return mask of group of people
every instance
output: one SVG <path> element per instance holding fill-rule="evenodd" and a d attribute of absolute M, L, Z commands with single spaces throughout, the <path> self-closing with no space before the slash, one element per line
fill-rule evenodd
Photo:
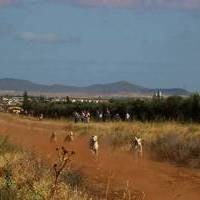
<path fill-rule="evenodd" d="M 109 120 L 121 121 L 122 119 L 126 121 L 127 121 L 131 120 L 131 116 L 129 112 L 127 112 L 126 111 L 125 116 L 120 116 L 120 114 L 119 113 L 113 114 L 110 113 L 112 112 L 108 109 L 104 112 L 97 110 L 96 115 L 97 122 L 98 121 L 111 121 Z"/>
<path fill-rule="evenodd" d="M 75 123 L 79 122 L 88 123 L 90 122 L 90 115 L 91 117 L 90 112 L 86 111 L 82 111 L 81 113 L 75 112 L 74 113 L 74 121 Z"/>
<path fill-rule="evenodd" d="M 129 112 L 127 112 L 126 111 L 125 116 L 120 116 L 120 114 L 118 113 L 112 115 L 109 109 L 108 108 L 105 112 L 98 110 L 96 112 L 96 116 L 94 117 L 96 120 L 101 122 L 102 121 L 109 121 L 111 120 L 120 121 L 122 120 L 129 121 L 131 120 L 131 116 Z M 74 122 L 76 123 L 78 122 L 89 123 L 90 121 L 91 116 L 90 112 L 86 111 L 82 111 L 81 113 L 75 112 L 74 113 Z"/>
<path fill-rule="evenodd" d="M 105 113 L 102 111 L 97 110 L 96 113 L 96 117 L 97 121 L 109 121 L 111 118 L 111 113 L 109 109 L 107 109 Z"/>

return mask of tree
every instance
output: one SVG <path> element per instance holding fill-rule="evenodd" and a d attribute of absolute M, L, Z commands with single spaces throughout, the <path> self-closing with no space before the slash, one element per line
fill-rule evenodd
<path fill-rule="evenodd" d="M 28 111 L 30 106 L 29 105 L 28 94 L 26 90 L 23 94 L 23 103 L 22 107 L 24 111 Z"/>

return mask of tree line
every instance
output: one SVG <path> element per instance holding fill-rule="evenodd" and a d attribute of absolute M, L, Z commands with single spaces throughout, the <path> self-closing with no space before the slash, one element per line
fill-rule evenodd
<path fill-rule="evenodd" d="M 46 102 L 44 97 L 38 99 L 32 98 L 30 102 L 27 93 L 24 96 L 23 109 L 34 116 L 38 116 L 42 114 L 47 118 L 72 118 L 75 112 L 80 112 L 85 111 L 89 112 L 94 120 L 98 111 L 102 112 L 104 116 L 104 121 L 106 118 L 106 113 L 109 109 L 111 118 L 117 114 L 119 114 L 122 120 L 125 120 L 126 113 L 129 113 L 131 117 L 131 120 L 148 121 L 163 121 L 168 120 L 188 122 L 200 122 L 200 94 L 194 94 L 189 97 L 172 96 L 165 98 L 157 98 L 155 97 L 151 99 L 141 99 L 137 98 L 133 99 L 111 99 L 107 102 L 98 103 L 76 102 L 72 103 L 69 99 L 67 102 Z"/>

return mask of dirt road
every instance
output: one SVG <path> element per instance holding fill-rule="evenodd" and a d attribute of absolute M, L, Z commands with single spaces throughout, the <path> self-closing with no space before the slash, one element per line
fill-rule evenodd
<path fill-rule="evenodd" d="M 88 149 L 88 136 L 77 136 L 74 142 L 65 148 L 76 150 L 76 155 L 72 166 L 74 170 L 78 170 L 86 179 L 86 185 L 88 185 L 88 190 L 99 199 L 105 197 L 107 195 L 108 199 L 122 199 L 123 196 L 130 197 L 137 197 L 137 199 L 154 200 L 200 200 L 200 170 L 192 170 L 173 166 L 167 163 L 161 163 L 145 159 L 140 161 L 134 159 L 134 158 L 131 154 L 114 151 L 108 146 L 102 144 L 101 147 L 98 159 L 95 158 Z M 55 158 L 55 146 L 63 145 L 64 131 L 65 124 L 63 122 L 41 121 L 37 121 L 32 119 L 16 118 L 1 114 L 0 117 L 0 135 L 8 135 L 10 141 L 32 151 L 34 151 L 46 157 L 49 161 L 53 162 Z M 58 134 L 58 141 L 56 145 L 49 142 L 50 134 L 55 130 Z"/>

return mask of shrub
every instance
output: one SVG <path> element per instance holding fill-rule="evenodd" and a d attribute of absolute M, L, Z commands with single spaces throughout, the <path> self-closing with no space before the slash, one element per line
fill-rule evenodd
<path fill-rule="evenodd" d="M 196 136 L 197 137 L 189 137 L 181 135 L 182 134 L 168 133 L 170 134 L 156 136 L 156 139 L 149 144 L 149 147 L 154 157 L 160 160 L 166 160 L 177 163 L 177 164 L 182 165 L 186 165 L 192 167 L 200 167 L 200 153 L 199 155 L 200 149 L 200 137 Z"/>
<path fill-rule="evenodd" d="M 95 103 L 83 103 L 79 102 L 73 103 L 69 101 L 65 102 L 46 102 L 42 99 L 34 99 L 30 102 L 25 101 L 26 103 L 26 107 L 29 113 L 33 113 L 33 115 L 38 116 L 43 113 L 45 117 L 56 118 L 72 118 L 74 111 L 80 112 L 84 110 L 89 111 L 95 119 L 97 109 L 105 113 L 108 108 L 111 112 L 111 117 L 114 117 L 117 113 L 121 115 L 122 120 L 125 120 L 125 113 L 128 112 L 132 115 L 132 119 L 143 121 L 161 121 L 166 120 L 185 121 L 189 121 L 200 122 L 200 97 L 197 93 L 188 97 L 173 96 L 166 98 L 138 99 L 139 98 L 127 99 L 111 99 L 110 102 L 97 104 Z M 106 115 L 104 115 L 104 120 L 106 119 Z"/>
<path fill-rule="evenodd" d="M 0 137 L 0 155 L 2 155 L 8 152 L 12 152 L 16 150 L 17 147 L 14 145 L 10 145 L 12 144 L 8 143 L 8 136 L 4 137 Z"/>

